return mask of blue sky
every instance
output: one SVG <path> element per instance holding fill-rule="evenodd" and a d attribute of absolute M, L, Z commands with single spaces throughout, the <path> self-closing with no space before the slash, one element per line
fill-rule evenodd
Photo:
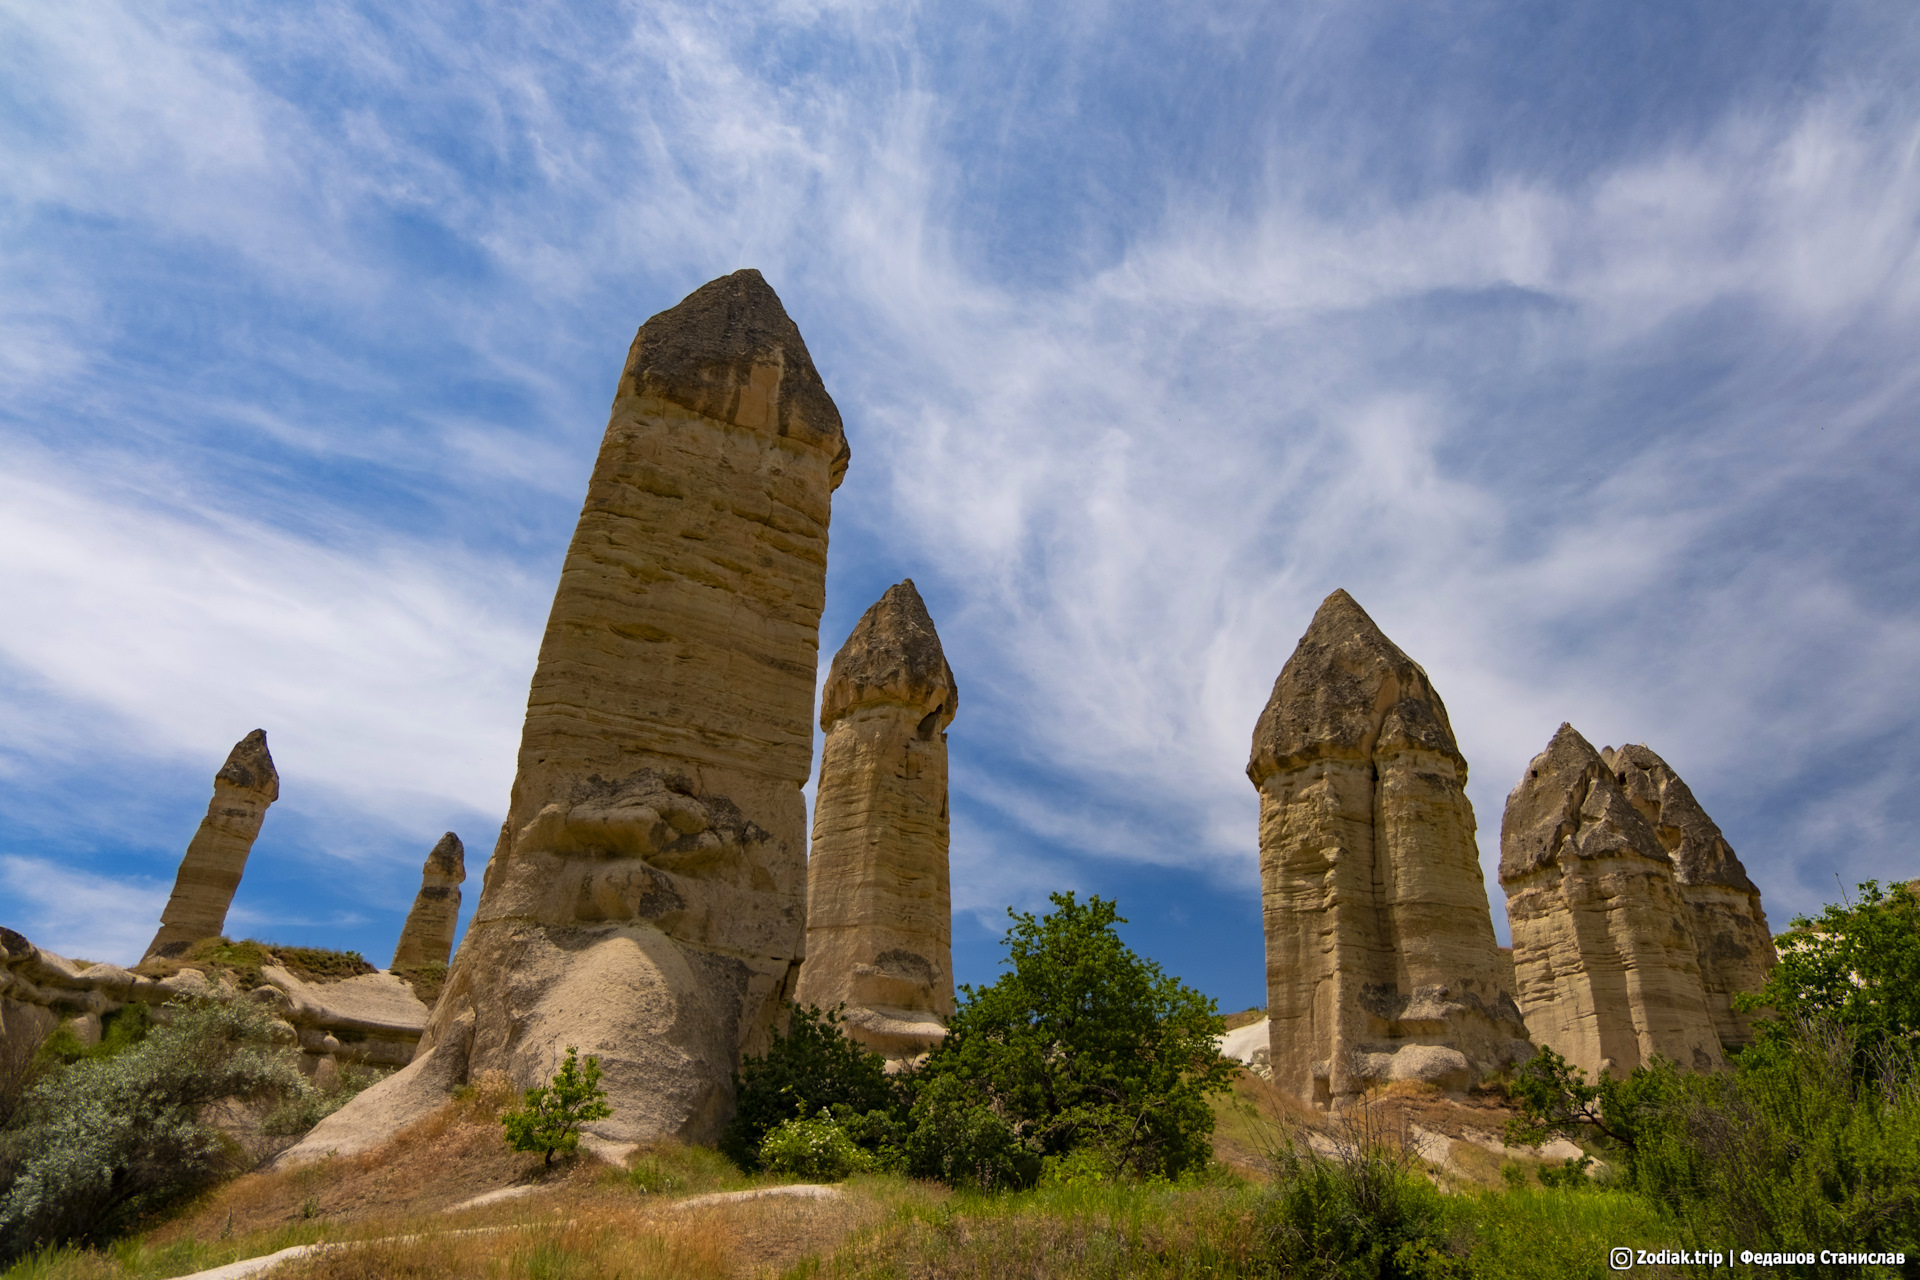
<path fill-rule="evenodd" d="M 623 356 L 637 324 L 715 275 L 756 265 L 783 296 L 847 420 L 854 461 L 835 503 L 822 665 L 885 586 L 912 575 L 938 622 L 963 695 L 952 733 L 956 963 L 963 982 L 991 979 L 1005 912 L 1062 887 L 1118 897 L 1134 944 L 1233 1009 L 1263 1000 L 1254 793 L 1242 774 L 1254 718 L 1320 598 L 1344 585 L 1436 680 L 1467 755 L 1497 931 L 1506 932 L 1494 867 L 1504 794 L 1563 719 L 1599 745 L 1644 740 L 1680 769 L 1748 864 L 1777 927 L 1863 878 L 1920 874 L 1920 582 L 1920 12 L 1908 3 L 1309 3 L 256 5 L 0 1 L 0 920 L 57 951 L 127 961 L 144 945 L 225 750 L 264 726 L 284 780 L 229 920 L 231 932 L 389 955 L 428 847 L 450 827 L 470 845 L 469 913 L 505 802 L 534 651 Z"/>

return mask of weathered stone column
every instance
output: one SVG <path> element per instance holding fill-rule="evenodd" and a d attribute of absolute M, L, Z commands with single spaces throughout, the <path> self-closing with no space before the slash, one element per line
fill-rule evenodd
<path fill-rule="evenodd" d="M 1777 957 L 1758 890 L 1722 833 L 1687 786 L 1663 759 L 1644 744 L 1602 749 L 1600 754 L 1633 804 L 1648 821 L 1672 861 L 1680 898 L 1686 903 L 1704 991 L 1716 1034 L 1724 1047 L 1744 1046 L 1752 1041 L 1752 1017 L 1732 1009 L 1733 994 L 1760 992 Z"/>
<path fill-rule="evenodd" d="M 170 900 L 161 915 L 161 926 L 143 958 L 182 956 L 197 941 L 222 935 L 227 913 L 268 808 L 278 795 L 278 776 L 267 746 L 264 730 L 256 729 L 236 744 L 214 780 L 214 792 L 208 811 L 183 856 Z"/>
<path fill-rule="evenodd" d="M 807 959 L 800 976 L 797 1000 L 824 1008 L 845 1004 L 844 1020 L 851 1037 L 893 1059 L 912 1058 L 940 1042 L 953 1009 L 946 729 L 958 708 L 955 681 L 924 603 L 910 579 L 890 588 L 861 618 L 832 664 L 823 695 L 820 722 L 825 734 L 808 872 Z"/>
<path fill-rule="evenodd" d="M 1500 881 L 1506 891 L 1519 1001 L 1532 1037 L 1596 1078 L 1603 1069 L 1621 1077 L 1660 1054 L 1689 1069 L 1710 1069 L 1724 1061 L 1703 988 L 1688 909 L 1682 900 L 1671 861 L 1651 825 L 1629 799 L 1609 765 L 1577 731 L 1564 723 L 1509 796 L 1503 818 Z"/>
<path fill-rule="evenodd" d="M 448 963 L 461 904 L 460 887 L 465 880 L 464 847 L 455 833 L 447 831 L 430 852 L 423 866 L 421 886 L 404 924 L 390 968 L 395 969 Z"/>
<path fill-rule="evenodd" d="M 744 270 L 710 283 L 642 326 L 631 347 L 540 649 L 506 822 L 485 873 L 481 898 L 412 1064 L 331 1117 L 290 1155 L 290 1162 L 366 1145 L 392 1124 L 428 1111 L 470 1075 L 500 1068 L 522 1087 L 550 1077 L 569 1044 L 600 1059 L 613 1116 L 592 1128 L 609 1140 L 714 1139 L 732 1110 L 731 1074 L 743 1052 L 760 1050 L 792 989 L 804 946 L 806 818 L 801 786 L 808 779 L 830 503 L 849 459 L 840 417 L 793 322 L 758 271 Z"/>
<path fill-rule="evenodd" d="M 1282 671 L 1254 733 L 1248 774 L 1261 796 L 1261 866 L 1274 1082 L 1307 1101 L 1328 1106 L 1377 1084 L 1409 1078 L 1461 1090 L 1531 1052 L 1518 1011 L 1504 981 L 1464 783 L 1468 774 L 1442 703 L 1423 670 L 1392 643 L 1344 590 L 1328 596 Z"/>

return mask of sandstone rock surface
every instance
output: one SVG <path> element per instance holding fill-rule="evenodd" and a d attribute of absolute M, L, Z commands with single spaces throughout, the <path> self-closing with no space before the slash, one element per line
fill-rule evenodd
<path fill-rule="evenodd" d="M 178 957 L 199 940 L 222 935 L 227 913 L 268 807 L 278 797 L 279 779 L 263 731 L 257 728 L 236 744 L 214 781 L 214 794 L 207 813 L 183 856 L 172 895 L 161 917 L 161 926 L 143 958 Z"/>
<path fill-rule="evenodd" d="M 402 930 L 390 968 L 397 969 L 446 964 L 450 958 L 461 902 L 460 887 L 465 880 L 464 847 L 455 833 L 447 832 L 429 853 L 422 870 L 422 883 Z"/>
<path fill-rule="evenodd" d="M 1304 1100 L 1325 1106 L 1353 1096 L 1373 1083 L 1412 1079 L 1460 1090 L 1530 1053 L 1519 1012 L 1505 983 L 1474 837 L 1474 816 L 1464 791 L 1467 774 L 1443 705 L 1424 671 L 1393 644 L 1345 591 L 1328 596 L 1282 671 L 1254 733 L 1248 775 L 1261 795 L 1261 866 L 1273 1080 Z"/>
<path fill-rule="evenodd" d="M 1681 899 L 1687 904 L 1703 989 L 1718 1038 L 1725 1047 L 1744 1046 L 1752 1041 L 1752 1017 L 1732 1009 L 1734 993 L 1756 993 L 1762 988 L 1777 957 L 1758 890 L 1721 832 L 1685 783 L 1661 757 L 1643 744 L 1601 749 L 1601 755 L 1629 799 L 1649 823 L 1672 861 Z"/>
<path fill-rule="evenodd" d="M 550 1078 L 569 1045 L 600 1059 L 614 1115 L 593 1128 L 605 1140 L 714 1139 L 733 1107 L 730 1075 L 743 1052 L 760 1050 L 792 989 L 804 948 L 806 824 L 801 786 L 808 777 L 830 502 L 849 458 L 841 421 L 795 325 L 758 272 L 745 270 L 712 282 L 641 326 L 629 353 L 539 653 L 507 819 L 484 876 L 481 897 L 412 1065 L 333 1115 L 286 1157 L 290 1163 L 375 1142 L 397 1117 L 422 1113 L 471 1074 L 499 1068 L 522 1087 Z"/>
<path fill-rule="evenodd" d="M 1552 1048 L 1594 1078 L 1602 1069 L 1621 1076 L 1660 1054 L 1696 1071 L 1713 1068 L 1725 1061 L 1703 986 L 1691 925 L 1693 914 L 1682 898 L 1672 862 L 1653 827 L 1629 798 L 1607 761 L 1572 726 L 1563 724 L 1508 798 L 1502 826 L 1500 880 L 1506 891 L 1520 1006 L 1534 1041 Z"/>
<path fill-rule="evenodd" d="M 827 1009 L 844 1003 L 846 1028 L 853 1038 L 892 1059 L 914 1058 L 942 1041 L 954 1004 L 951 951 L 947 729 L 957 710 L 957 686 L 924 603 L 910 579 L 893 586 L 864 614 L 835 658 L 823 693 L 820 723 L 825 732 L 808 873 L 807 960 L 801 971 L 796 999 Z"/>

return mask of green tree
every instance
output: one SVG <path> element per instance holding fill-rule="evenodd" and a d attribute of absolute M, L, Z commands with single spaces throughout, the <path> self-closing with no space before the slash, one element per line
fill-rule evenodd
<path fill-rule="evenodd" d="M 0 1260 L 51 1244 L 108 1239 L 144 1214 L 198 1191 L 223 1174 L 238 1171 L 239 1152 L 203 1118 L 212 1104 L 234 1099 L 258 1102 L 304 1095 L 311 1090 L 295 1063 L 297 1052 L 271 1043 L 271 1017 L 261 1006 L 247 1001 L 196 1000 L 169 1006 L 169 1020 L 107 1056 L 87 1056 L 51 1067 L 32 1084 L 0 1139 Z"/>
<path fill-rule="evenodd" d="M 1920 901 L 1910 884 L 1898 884 L 1886 893 L 1872 880 L 1859 884 L 1859 898 L 1851 903 L 1828 905 L 1818 918 L 1795 917 L 1791 932 L 1778 940 L 1779 959 L 1760 993 L 1735 996 L 1736 1007 L 1747 1012 L 1770 1010 L 1775 1016 L 1757 1023 L 1763 1053 L 1798 1039 L 1798 1023 L 1827 1022 L 1847 1033 L 1854 1047 L 1856 1068 L 1865 1070 L 1888 1050 L 1920 1050 Z"/>
<path fill-rule="evenodd" d="M 946 1038 L 919 1074 L 908 1163 L 915 1174 L 995 1186 L 1032 1182 L 1042 1160 L 1079 1152 L 1096 1154 L 1116 1174 L 1172 1177 L 1206 1163 L 1214 1119 L 1206 1095 L 1227 1090 L 1236 1065 L 1220 1056 L 1216 1042 L 1224 1027 L 1213 1002 L 1133 953 L 1118 937 L 1116 903 L 1095 897 L 1082 904 L 1070 893 L 1050 896 L 1055 910 L 1043 917 L 1008 911 L 1014 923 L 1006 937 L 1010 971 L 984 990 L 965 986 Z"/>
<path fill-rule="evenodd" d="M 815 1118 L 824 1109 L 846 1119 L 875 1116 L 871 1124 L 855 1124 L 863 1137 L 874 1134 L 870 1147 L 890 1128 L 880 1120 L 904 1108 L 899 1092 L 887 1076 L 883 1058 L 851 1040 L 844 1032 L 838 1011 L 789 1005 L 789 1031 L 775 1033 L 765 1055 L 744 1058 L 735 1079 L 737 1110 L 719 1139 L 719 1149 L 743 1169 L 753 1171 L 762 1166 L 761 1148 L 766 1135 L 785 1121 Z"/>
<path fill-rule="evenodd" d="M 525 1152 L 544 1151 L 544 1165 L 550 1166 L 555 1152 L 572 1153 L 578 1146 L 580 1130 L 584 1124 L 611 1116 L 612 1109 L 599 1085 L 601 1071 L 597 1057 L 589 1056 L 582 1065 L 576 1060 L 577 1048 L 568 1046 L 561 1067 L 551 1083 L 526 1090 L 522 1107 L 502 1116 L 507 1142 L 512 1150 Z"/>

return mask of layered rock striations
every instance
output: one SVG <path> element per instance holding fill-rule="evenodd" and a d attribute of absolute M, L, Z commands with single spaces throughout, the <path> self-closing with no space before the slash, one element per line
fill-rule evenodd
<path fill-rule="evenodd" d="M 797 1000 L 827 1009 L 843 1003 L 846 1027 L 853 1038 L 894 1060 L 925 1053 L 943 1038 L 953 1007 L 946 730 L 957 710 L 957 688 L 931 619 L 911 579 L 893 586 L 863 615 L 833 662 L 823 695 L 820 723 L 825 733 L 808 872 L 807 959 L 800 976 Z"/>
<path fill-rule="evenodd" d="M 450 958 L 461 900 L 460 887 L 465 881 L 464 848 L 456 834 L 448 831 L 434 846 L 423 865 L 421 886 L 404 924 L 390 968 L 396 970 L 446 964 Z"/>
<path fill-rule="evenodd" d="M 806 830 L 802 785 L 810 773 L 819 619 L 823 607 L 830 500 L 849 460 L 840 418 L 794 324 L 760 274 L 749 269 L 712 282 L 641 326 L 630 351 L 539 653 L 507 819 L 483 879 L 482 895 L 412 1065 L 331 1117 L 286 1158 L 291 1162 L 360 1147 L 445 1100 L 446 1090 L 485 1070 L 502 1069 L 522 1086 L 550 1077 L 568 1045 L 599 1058 L 614 1115 L 594 1130 L 620 1142 L 669 1135 L 700 1142 L 715 1138 L 733 1106 L 730 1076 L 743 1052 L 761 1049 L 792 990 L 804 947 Z"/>
<path fill-rule="evenodd" d="M 1563 724 L 1508 798 L 1502 825 L 1500 880 L 1506 892 L 1519 1002 L 1532 1037 L 1595 1077 L 1603 1070 L 1622 1076 L 1660 1054 L 1689 1069 L 1707 1070 L 1724 1062 L 1702 981 L 1691 923 L 1694 915 L 1683 899 L 1673 864 L 1653 826 L 1631 800 L 1607 761 L 1572 726 Z"/>
<path fill-rule="evenodd" d="M 161 916 L 161 925 L 144 958 L 173 958 L 182 955 L 196 942 L 223 934 L 226 915 L 268 808 L 278 797 L 279 779 L 263 731 L 257 728 L 236 744 L 214 780 L 214 793 L 207 812 L 183 856 L 171 897 Z"/>
<path fill-rule="evenodd" d="M 1530 1053 L 1522 1022 L 1502 971 L 1465 788 L 1467 772 L 1441 701 L 1423 670 L 1391 642 L 1346 592 L 1328 596 L 1282 671 L 1254 733 L 1248 775 L 1261 795 L 1261 866 L 1273 1080 L 1306 1100 L 1326 1106 L 1385 1081 L 1412 1079 L 1462 1089 Z"/>
<path fill-rule="evenodd" d="M 1777 957 L 1759 892 L 1722 833 L 1684 782 L 1661 757 L 1643 744 L 1601 749 L 1601 756 L 1632 803 L 1648 821 L 1671 860 L 1680 897 L 1687 907 L 1701 980 L 1715 1032 L 1724 1047 L 1744 1046 L 1752 1041 L 1751 1016 L 1733 1010 L 1732 996 L 1760 992 Z"/>

